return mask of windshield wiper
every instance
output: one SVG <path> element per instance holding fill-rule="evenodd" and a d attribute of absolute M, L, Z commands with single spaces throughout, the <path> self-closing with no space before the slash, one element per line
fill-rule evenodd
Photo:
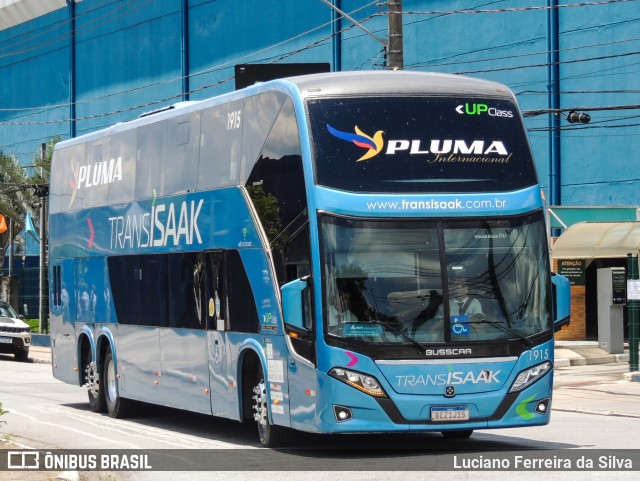
<path fill-rule="evenodd" d="M 400 330 L 391 324 L 381 321 L 377 319 L 371 318 L 370 321 L 374 323 L 379 324 L 387 328 L 396 334 L 409 341 L 420 349 L 421 351 L 425 351 L 425 346 L 410 336 L 404 333 Z"/>
<path fill-rule="evenodd" d="M 481 319 L 477 320 L 471 320 L 466 323 L 471 324 L 488 324 L 495 327 L 503 332 L 514 335 L 521 340 L 529 347 L 533 347 L 533 342 L 529 339 L 516 331 L 498 322 L 485 319 Z"/>

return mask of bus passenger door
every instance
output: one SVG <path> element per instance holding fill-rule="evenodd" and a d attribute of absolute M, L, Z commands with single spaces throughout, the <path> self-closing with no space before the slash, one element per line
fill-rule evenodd
<path fill-rule="evenodd" d="M 232 390 L 227 377 L 228 354 L 226 330 L 228 325 L 226 287 L 224 255 L 222 251 L 204 253 L 204 283 L 200 303 L 203 315 L 206 316 L 209 359 L 209 368 L 212 414 L 228 417 L 237 410 L 235 400 L 232 404 Z"/>
<path fill-rule="evenodd" d="M 303 430 L 315 424 L 315 414 L 318 409 L 316 405 L 317 379 L 315 364 L 316 359 L 312 317 L 312 309 L 309 284 L 307 280 L 298 279 L 283 285 L 282 292 L 283 313 L 286 329 L 290 332 L 297 333 L 295 337 L 290 337 L 291 346 L 295 352 L 289 354 L 288 370 L 289 396 L 291 419 L 291 427 Z"/>
<path fill-rule="evenodd" d="M 52 263 L 50 269 L 52 278 L 50 282 L 52 289 L 50 303 L 50 325 L 53 368 L 54 377 L 65 382 L 76 384 L 80 382 L 79 373 L 75 370 L 78 366 L 75 326 L 76 317 L 75 274 L 75 263 L 73 259 L 67 259 L 59 263 Z"/>
<path fill-rule="evenodd" d="M 150 261 L 146 268 L 148 274 L 144 274 L 145 267 L 141 265 L 143 283 L 146 278 L 150 287 L 146 291 L 141 286 L 141 299 L 152 299 L 157 303 L 161 303 L 164 296 L 151 296 L 163 286 L 154 286 L 156 279 L 168 278 L 168 309 L 170 313 L 168 319 L 164 316 L 160 317 L 162 310 L 149 305 L 148 310 L 158 310 L 156 314 L 148 318 L 150 323 L 159 318 L 161 323 L 169 322 L 169 327 L 160 328 L 160 348 L 162 373 L 160 381 L 163 403 L 172 407 L 210 414 L 208 363 L 208 339 L 205 320 L 199 310 L 200 280 L 203 269 L 202 254 L 190 253 L 168 254 L 168 275 L 163 275 L 164 266 L 160 263 L 153 265 Z"/>

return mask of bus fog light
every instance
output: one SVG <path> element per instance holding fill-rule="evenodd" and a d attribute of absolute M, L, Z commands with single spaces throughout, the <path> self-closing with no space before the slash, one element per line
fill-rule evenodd
<path fill-rule="evenodd" d="M 335 417 L 338 423 L 339 422 L 344 422 L 352 419 L 353 418 L 352 411 L 348 408 L 343 406 L 335 405 L 333 406 L 334 412 Z"/>
<path fill-rule="evenodd" d="M 522 371 L 519 373 L 509 391 L 510 393 L 522 391 L 522 390 L 536 382 L 552 369 L 552 364 L 549 360 L 545 362 Z"/>
<path fill-rule="evenodd" d="M 538 402 L 535 408 L 535 412 L 539 414 L 545 414 L 548 412 L 549 406 L 549 401 L 551 401 L 547 398 L 544 399 Z"/>

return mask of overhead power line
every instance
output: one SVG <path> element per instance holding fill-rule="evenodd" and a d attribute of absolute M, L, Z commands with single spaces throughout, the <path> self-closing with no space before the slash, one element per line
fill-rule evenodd
<path fill-rule="evenodd" d="M 183 97 L 181 92 L 171 96 L 137 105 L 107 112 L 68 119 L 69 118 L 41 121 L 0 121 L 0 125 L 45 125 L 95 119 L 151 107 Z M 327 22 L 312 29 L 273 45 L 264 48 L 220 65 L 189 74 L 189 78 L 222 70 L 236 63 L 240 63 L 251 57 L 258 55 L 310 34 L 331 24 L 333 22 Z M 280 55 L 270 63 L 275 63 L 309 49 L 316 47 L 320 44 L 329 40 L 336 35 L 353 28 L 353 25 L 349 25 L 340 31 L 313 42 L 293 51 Z M 181 77 L 173 79 L 102 96 L 97 98 L 81 100 L 74 104 L 91 103 L 97 100 L 119 95 L 124 95 L 149 88 L 181 81 Z M 23 111 L 27 110 L 36 111 L 55 108 L 68 107 L 71 103 L 48 106 L 21 108 L 4 108 L 0 111 Z M 234 76 L 229 77 L 191 90 L 187 94 L 197 93 L 233 80 Z M 375 0 L 349 13 L 353 14 L 375 4 L 378 0 Z M 376 15 L 371 15 L 360 21 L 364 22 L 369 20 Z"/>
<path fill-rule="evenodd" d="M 155 0 L 145 0 L 142 4 L 135 6 L 128 10 L 125 10 L 140 0 L 130 0 L 125 5 L 116 10 L 110 11 L 91 20 L 74 29 L 73 35 L 85 34 L 125 17 L 143 8 Z M 56 36 L 34 45 L 17 50 L 0 53 L 0 58 L 8 57 L 31 52 L 36 50 L 54 46 L 63 42 L 67 42 L 72 35 L 71 32 L 65 31 Z M 49 32 L 68 24 L 70 20 L 66 20 L 45 32 Z M 26 42 L 28 39 L 21 38 L 19 42 L 9 47 L 17 46 Z M 80 15 L 76 15 L 75 20 L 87 15 L 88 12 Z M 5 46 L 0 52 L 7 48 Z M 108 18 L 113 15 L 113 18 Z"/>
<path fill-rule="evenodd" d="M 567 112 L 578 111 L 588 112 L 593 111 L 606 111 L 631 110 L 640 109 L 640 104 L 632 104 L 630 105 L 604 106 L 590 107 L 574 107 L 554 109 L 527 110 L 522 112 L 523 117 L 532 117 L 545 114 L 559 114 Z"/>
<path fill-rule="evenodd" d="M 562 65 L 585 62 L 604 60 L 616 58 L 640 55 L 640 52 L 629 52 L 625 53 L 579 59 L 567 60 L 556 62 L 551 62 L 536 64 L 532 64 L 516 66 L 502 67 L 488 69 L 454 72 L 458 74 L 467 74 L 482 73 L 502 71 L 515 70 L 525 68 L 532 68 L 547 67 L 553 65 Z"/>
<path fill-rule="evenodd" d="M 549 6 L 548 5 L 542 6 L 517 7 L 498 9 L 482 9 L 474 10 L 468 9 L 445 11 L 403 11 L 402 15 L 441 15 L 464 14 L 504 13 L 509 12 L 514 12 L 568 8 L 583 7 L 614 4 L 617 3 L 626 3 L 638 1 L 639 0 L 605 0 L 607 1 L 593 2 L 586 2 L 570 4 L 565 4 Z M 387 12 L 381 12 L 377 15 L 387 15 Z"/>
<path fill-rule="evenodd" d="M 550 126 L 544 127 L 533 127 L 526 130 L 529 132 L 574 132 L 581 131 L 587 129 L 618 129 L 635 127 L 640 126 L 640 123 L 630 123 L 632 124 L 610 125 L 579 125 L 581 124 L 563 126 L 555 128 Z"/>
<path fill-rule="evenodd" d="M 605 94 L 635 94 L 640 93 L 640 90 L 634 89 L 622 89 L 618 90 L 562 90 L 557 92 L 562 95 L 583 94 L 596 94 L 600 95 Z M 516 96 L 523 95 L 540 95 L 549 96 L 549 90 L 525 90 L 523 91 L 515 92 Z"/>
<path fill-rule="evenodd" d="M 492 62 L 500 60 L 509 60 L 527 57 L 546 55 L 550 53 L 564 53 L 576 50 L 582 51 L 587 48 L 596 48 L 632 42 L 640 41 L 640 37 L 625 39 L 586 45 L 580 45 L 551 51 L 547 50 L 541 50 L 534 52 L 530 52 L 504 56 L 481 58 L 475 58 L 467 60 L 457 58 L 464 55 L 477 54 L 477 52 L 468 52 L 447 58 L 456 58 L 454 61 L 439 63 L 432 63 L 432 60 L 417 62 L 410 65 L 412 67 L 428 66 L 429 68 L 465 64 L 470 64 L 488 62 Z M 498 48 L 505 48 L 504 44 Z"/>

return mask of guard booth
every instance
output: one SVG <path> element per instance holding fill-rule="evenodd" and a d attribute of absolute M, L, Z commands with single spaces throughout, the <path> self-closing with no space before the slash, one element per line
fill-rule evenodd
<path fill-rule="evenodd" d="M 569 278 L 571 283 L 571 325 L 556 334 L 558 340 L 585 340 L 598 341 L 601 348 L 609 352 L 616 350 L 622 351 L 623 340 L 628 338 L 628 321 L 625 306 L 624 289 L 626 282 L 627 254 L 637 256 L 640 249 L 640 221 L 627 222 L 580 222 L 569 227 L 554 243 L 551 253 L 555 271 Z"/>

